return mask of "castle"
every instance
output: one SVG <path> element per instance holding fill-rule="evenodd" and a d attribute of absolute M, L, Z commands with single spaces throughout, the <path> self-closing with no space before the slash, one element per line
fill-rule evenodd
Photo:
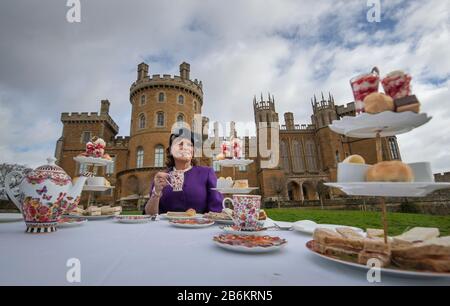
<path fill-rule="evenodd" d="M 61 113 L 61 120 L 63 126 L 62 135 L 57 142 L 55 155 L 60 166 L 64 168 L 71 177 L 75 177 L 87 170 L 74 162 L 73 157 L 85 151 L 85 145 L 94 135 L 103 138 L 107 143 L 106 152 L 110 154 L 114 161 L 113 165 L 98 170 L 97 174 L 105 176 L 115 188 L 101 194 L 94 200 L 100 203 L 118 204 L 133 203 L 148 197 L 150 185 L 155 173 L 164 169 L 165 153 L 173 124 L 188 123 L 193 126 L 197 124 L 208 130 L 209 118 L 201 116 L 203 104 L 203 86 L 201 81 L 190 79 L 190 65 L 184 62 L 179 66 L 180 76 L 162 75 L 149 75 L 149 66 L 143 62 L 137 66 L 137 78 L 130 88 L 131 119 L 130 126 L 130 136 L 118 136 L 119 128 L 109 114 L 110 101 L 101 100 L 100 113 Z M 311 100 L 312 112 L 310 124 L 296 124 L 292 112 L 284 113 L 284 125 L 280 125 L 274 97 L 269 94 L 268 98 L 253 99 L 254 120 L 256 127 L 256 137 L 243 137 L 246 157 L 256 161 L 248 166 L 234 170 L 217 166 L 210 157 L 200 158 L 199 164 L 214 167 L 217 177 L 233 176 L 237 179 L 248 179 L 249 185 L 259 187 L 259 193 L 266 199 L 276 198 L 296 201 L 311 200 L 341 196 L 338 192 L 325 187 L 322 183 L 336 180 L 336 164 L 352 154 L 361 154 L 370 165 L 376 162 L 375 140 L 371 139 L 354 139 L 339 135 L 331 131 L 328 126 L 333 120 L 355 115 L 354 103 L 349 103 L 344 106 L 336 105 L 333 97 L 330 93 L 326 99 L 323 94 L 318 100 L 315 95 Z M 267 167 L 262 165 L 275 156 L 250 156 L 248 152 L 255 152 L 262 133 L 266 133 L 268 145 L 273 137 L 279 137 L 278 165 Z M 396 137 L 387 137 L 382 140 L 383 160 L 401 160 Z M 213 141 L 220 141 L 217 123 L 214 123 L 214 137 L 203 136 Z M 231 135 L 239 136 L 231 123 Z M 263 125 L 271 125 L 272 129 L 262 129 Z"/>

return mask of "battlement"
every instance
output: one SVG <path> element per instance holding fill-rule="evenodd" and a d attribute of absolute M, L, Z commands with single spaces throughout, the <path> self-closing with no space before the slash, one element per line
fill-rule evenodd
<path fill-rule="evenodd" d="M 440 173 L 434 174 L 435 180 L 437 182 L 450 182 L 450 172 L 443 172 L 445 173 Z"/>
<path fill-rule="evenodd" d="M 110 116 L 109 114 L 100 114 L 97 112 L 80 112 L 82 113 L 76 112 L 64 112 L 62 113 L 61 114 L 61 120 L 63 124 L 67 123 L 71 123 L 94 122 L 107 122 L 113 129 L 116 133 L 119 131 L 119 127 Z"/>
<path fill-rule="evenodd" d="M 350 102 L 345 105 L 342 105 L 336 106 L 336 112 L 339 117 L 354 115 L 355 115 L 355 104 L 354 102 Z"/>
<path fill-rule="evenodd" d="M 154 74 L 151 76 L 148 75 L 148 67 L 145 63 L 141 63 L 138 67 L 138 79 L 131 85 L 130 90 L 130 98 L 134 96 L 138 92 L 146 88 L 157 87 L 176 87 L 190 91 L 192 94 L 196 95 L 198 100 L 203 104 L 203 86 L 202 82 L 196 79 L 192 80 L 189 78 L 190 74 L 190 65 L 184 62 L 180 66 L 180 76 L 167 74 L 159 75 L 161 74 Z"/>
<path fill-rule="evenodd" d="M 124 148 L 128 148 L 129 143 L 130 139 L 130 136 L 118 136 L 112 140 L 108 145 L 109 146 L 117 148 L 123 147 Z"/>
<path fill-rule="evenodd" d="M 273 95 L 271 96 L 269 92 L 268 99 L 269 100 L 264 100 L 262 93 L 261 95 L 259 103 L 256 98 L 256 96 L 254 96 L 253 103 L 254 111 L 270 110 L 275 112 L 275 100 Z"/>
<path fill-rule="evenodd" d="M 313 98 L 311 98 L 311 103 L 314 114 L 315 113 L 322 110 L 327 109 L 335 109 L 334 98 L 329 92 L 328 100 L 325 99 L 322 91 L 321 95 L 322 100 L 318 101 L 315 94 Z"/>
<path fill-rule="evenodd" d="M 281 125 L 280 130 L 283 131 L 313 131 L 315 130 L 315 126 L 311 124 L 295 124 L 293 128 L 289 128 L 285 125 Z"/>

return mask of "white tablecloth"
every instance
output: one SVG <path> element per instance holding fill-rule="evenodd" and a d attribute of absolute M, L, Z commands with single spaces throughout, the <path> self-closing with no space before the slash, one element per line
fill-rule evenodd
<path fill-rule="evenodd" d="M 367 281 L 365 271 L 329 262 L 312 254 L 304 247 L 311 236 L 291 231 L 273 231 L 269 233 L 288 239 L 288 245 L 279 252 L 263 254 L 249 254 L 237 253 L 222 249 L 213 243 L 212 237 L 222 232 L 217 225 L 201 229 L 184 229 L 173 227 L 164 220 L 143 224 L 121 224 L 110 220 L 90 221 L 79 227 L 59 229 L 56 233 L 35 235 L 24 233 L 25 227 L 24 222 L 0 223 L 0 285 L 191 285 L 374 285 Z M 386 274 L 381 274 L 381 285 L 450 285 L 450 279 L 418 279 L 394 277 Z M 65 265 L 70 258 L 78 258 L 81 264 L 81 283 L 69 283 L 66 279 L 67 270 L 71 269 Z"/>

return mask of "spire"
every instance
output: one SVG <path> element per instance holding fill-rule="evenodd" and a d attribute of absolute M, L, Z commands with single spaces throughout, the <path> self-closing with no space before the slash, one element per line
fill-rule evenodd
<path fill-rule="evenodd" d="M 322 98 L 322 102 L 326 101 L 325 100 L 324 97 L 323 92 L 321 92 Z"/>
<path fill-rule="evenodd" d="M 274 95 L 272 95 L 272 102 L 275 103 Z"/>
<path fill-rule="evenodd" d="M 315 93 L 314 96 L 314 103 L 317 104 L 317 99 Z"/>
<path fill-rule="evenodd" d="M 270 92 L 268 92 L 268 96 L 269 102 L 272 102 Z"/>
<path fill-rule="evenodd" d="M 263 95 L 261 91 L 261 102 L 263 102 Z"/>
<path fill-rule="evenodd" d="M 253 103 L 256 104 L 256 95 L 254 95 Z"/>

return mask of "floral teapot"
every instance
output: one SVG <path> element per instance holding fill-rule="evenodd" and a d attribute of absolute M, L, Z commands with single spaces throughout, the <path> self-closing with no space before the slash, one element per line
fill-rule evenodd
<path fill-rule="evenodd" d="M 13 171 L 7 174 L 5 178 L 5 188 L 6 192 L 12 201 L 19 209 L 22 213 L 27 227 L 26 233 L 47 233 L 56 231 L 56 226 L 58 221 L 62 214 L 69 213 L 77 206 L 80 200 L 81 192 L 87 178 L 86 176 L 80 177 L 73 186 L 72 180 L 63 169 L 55 164 L 56 159 L 52 158 L 47 158 L 48 164 L 41 166 L 30 172 L 26 175 L 18 186 L 19 190 L 19 194 L 16 198 L 11 188 L 11 184 L 13 176 L 18 174 Z"/>

